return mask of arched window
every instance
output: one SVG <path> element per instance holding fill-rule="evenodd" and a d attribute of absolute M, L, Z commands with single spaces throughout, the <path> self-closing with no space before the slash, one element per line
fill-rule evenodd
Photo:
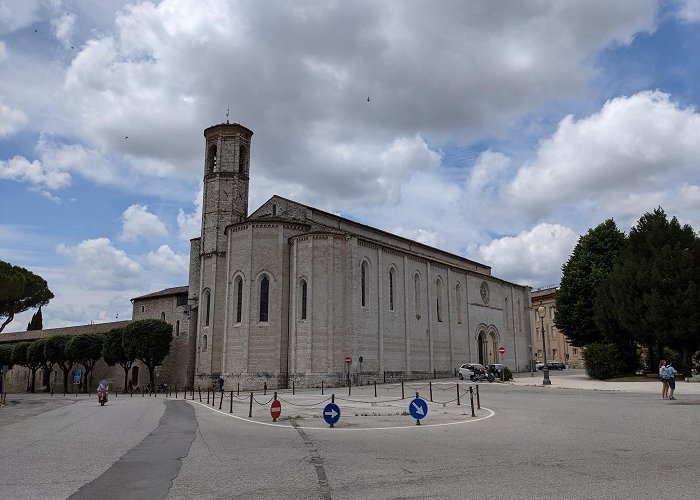
<path fill-rule="evenodd" d="M 462 323 L 462 297 L 461 286 L 458 282 L 455 287 L 455 292 L 457 319 L 457 323 L 460 324 Z"/>
<path fill-rule="evenodd" d="M 304 320 L 307 319 L 307 295 L 308 289 L 306 280 L 301 280 L 300 285 L 300 296 L 299 294 L 300 302 L 300 319 Z"/>
<path fill-rule="evenodd" d="M 207 172 L 212 173 L 216 171 L 218 158 L 217 157 L 217 146 L 214 144 L 209 147 L 207 154 Z"/>
<path fill-rule="evenodd" d="M 264 275 L 260 282 L 259 307 L 259 322 L 268 322 L 269 298 L 269 282 L 268 277 Z"/>
<path fill-rule="evenodd" d="M 239 156 L 238 173 L 240 174 L 244 174 L 245 172 L 245 167 L 247 160 L 247 149 L 244 145 L 240 145 L 242 146 L 239 146 Z"/>
<path fill-rule="evenodd" d="M 207 349 L 207 335 L 203 335 L 202 338 L 202 344 L 201 342 L 202 347 L 201 351 L 206 351 Z"/>
<path fill-rule="evenodd" d="M 236 295 L 236 323 L 240 323 L 242 319 L 242 280 L 241 276 L 237 276 L 234 282 L 234 288 Z"/>
<path fill-rule="evenodd" d="M 417 321 L 421 318 L 421 304 L 420 287 L 421 289 L 420 280 L 420 276 L 418 272 L 414 276 L 414 289 L 415 309 L 415 313 Z"/>
<path fill-rule="evenodd" d="M 368 265 L 367 261 L 363 261 L 361 265 L 361 304 L 364 308 L 367 304 L 368 294 Z"/>
<path fill-rule="evenodd" d="M 442 301 L 443 303 L 442 297 L 443 287 L 442 280 L 439 276 L 435 282 L 436 292 L 436 302 L 437 322 L 443 322 L 442 315 Z"/>
<path fill-rule="evenodd" d="M 162 312 L 161 313 L 161 320 L 164 321 L 165 321 L 166 316 L 164 311 Z"/>
<path fill-rule="evenodd" d="M 390 310 L 394 311 L 394 297 L 395 275 L 395 268 L 391 267 L 389 270 L 389 302 Z"/>
<path fill-rule="evenodd" d="M 204 326 L 209 326 L 210 320 L 210 291 L 206 290 L 204 293 L 205 316 L 205 321 Z"/>

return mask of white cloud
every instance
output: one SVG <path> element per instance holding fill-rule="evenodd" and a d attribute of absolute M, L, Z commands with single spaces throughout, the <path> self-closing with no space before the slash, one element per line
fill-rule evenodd
<path fill-rule="evenodd" d="M 71 179 L 69 174 L 49 168 L 41 162 L 36 160 L 31 162 L 21 156 L 16 156 L 9 160 L 0 160 L 0 179 L 6 179 L 30 183 L 39 188 L 56 189 L 62 189 L 70 185 Z"/>
<path fill-rule="evenodd" d="M 122 231 L 119 238 L 122 241 L 133 241 L 141 237 L 148 238 L 162 238 L 167 236 L 168 232 L 165 226 L 156 214 L 148 212 L 148 205 L 133 204 L 122 213 Z"/>
<path fill-rule="evenodd" d="M 66 48 L 71 46 L 71 38 L 74 28 L 76 17 L 74 14 L 66 13 L 65 15 L 61 15 L 51 21 L 55 36 L 62 44 Z"/>
<path fill-rule="evenodd" d="M 536 159 L 531 163 L 524 165 L 506 191 L 524 209 L 536 212 L 553 209 L 559 204 L 592 203 L 595 207 L 613 211 L 624 210 L 622 202 L 631 191 L 638 197 L 664 190 L 668 186 L 689 178 L 697 180 L 700 170 L 700 115 L 691 107 L 684 108 L 670 100 L 670 95 L 657 91 L 644 91 L 628 97 L 620 97 L 608 101 L 599 112 L 577 121 L 570 115 L 562 120 L 553 136 L 541 142 Z"/>
<path fill-rule="evenodd" d="M 511 159 L 502 153 L 486 150 L 480 154 L 472 170 L 467 184 L 469 191 L 475 193 L 486 188 L 493 190 L 496 186 L 500 184 L 502 174 L 508 169 L 511 164 Z"/>
<path fill-rule="evenodd" d="M 108 238 L 98 238 L 83 241 L 77 245 L 72 247 L 62 244 L 58 245 L 57 252 L 68 259 L 77 279 L 83 288 L 101 290 L 107 289 L 112 290 L 126 290 L 137 286 L 142 272 L 142 267 L 135 261 L 128 257 L 125 252 L 114 247 Z"/>
<path fill-rule="evenodd" d="M 510 276 L 512 280 L 522 284 L 555 284 L 559 282 L 562 264 L 567 260 L 579 238 L 575 232 L 564 226 L 557 224 L 542 223 L 529 230 L 520 232 L 517 236 L 508 236 L 496 239 L 488 244 L 482 245 L 477 249 L 484 262 L 491 266 L 493 274 L 497 276 Z"/>
<path fill-rule="evenodd" d="M 678 18 L 684 21 L 691 23 L 697 23 L 700 19 L 700 0 L 676 0 L 678 6 L 676 14 Z"/>
<path fill-rule="evenodd" d="M 202 209 L 203 195 L 203 183 L 200 183 L 199 189 L 194 200 L 195 210 L 191 213 L 186 213 L 183 209 L 179 209 L 179 212 L 177 216 L 178 232 L 178 238 L 185 240 L 189 240 L 201 236 Z"/>
<path fill-rule="evenodd" d="M 7 51 L 5 43 L 2 41 L 0 41 L 0 63 L 4 62 L 7 58 Z"/>
<path fill-rule="evenodd" d="M 0 0 L 0 36 L 4 35 L 11 32 L 26 26 L 38 19 L 38 13 L 41 2 L 37 0 L 27 0 L 19 2 L 12 0 Z"/>
<path fill-rule="evenodd" d="M 12 135 L 27 124 L 28 118 L 26 114 L 20 110 L 13 109 L 6 105 L 0 102 L 0 137 Z M 2 60 L 3 50 L 4 46 L 0 46 L 0 63 Z"/>
<path fill-rule="evenodd" d="M 176 254 L 168 245 L 161 245 L 156 252 L 148 252 L 147 259 L 150 265 L 154 267 L 157 271 L 169 274 L 173 276 L 180 277 L 186 281 L 189 270 L 189 256 Z"/>

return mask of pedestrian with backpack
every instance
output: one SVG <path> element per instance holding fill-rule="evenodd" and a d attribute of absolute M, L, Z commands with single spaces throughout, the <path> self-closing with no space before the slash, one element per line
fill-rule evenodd
<path fill-rule="evenodd" d="M 675 400 L 674 394 L 675 388 L 675 376 L 678 372 L 673 368 L 670 360 L 666 365 L 664 372 L 664 379 L 667 381 L 669 389 L 668 398 L 670 400 Z"/>

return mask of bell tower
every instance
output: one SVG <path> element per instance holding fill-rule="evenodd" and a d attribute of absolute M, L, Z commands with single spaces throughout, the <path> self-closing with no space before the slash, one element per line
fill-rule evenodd
<path fill-rule="evenodd" d="M 204 131 L 205 143 L 205 155 L 201 237 L 198 243 L 199 265 L 197 350 L 196 373 L 220 377 L 222 369 L 223 342 L 225 322 L 227 271 L 227 245 L 226 226 L 246 220 L 248 209 L 250 146 L 253 132 L 239 124 L 227 123 L 210 126 Z"/>

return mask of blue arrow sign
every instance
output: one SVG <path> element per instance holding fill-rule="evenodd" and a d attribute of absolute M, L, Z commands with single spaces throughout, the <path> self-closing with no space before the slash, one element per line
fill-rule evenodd
<path fill-rule="evenodd" d="M 326 423 L 333 425 L 339 421 L 340 417 L 340 408 L 334 403 L 328 403 L 324 408 L 323 413 L 323 417 Z"/>
<path fill-rule="evenodd" d="M 409 406 L 409 411 L 412 417 L 418 420 L 424 419 L 428 412 L 428 407 L 426 402 L 423 399 L 417 398 L 412 400 Z"/>

